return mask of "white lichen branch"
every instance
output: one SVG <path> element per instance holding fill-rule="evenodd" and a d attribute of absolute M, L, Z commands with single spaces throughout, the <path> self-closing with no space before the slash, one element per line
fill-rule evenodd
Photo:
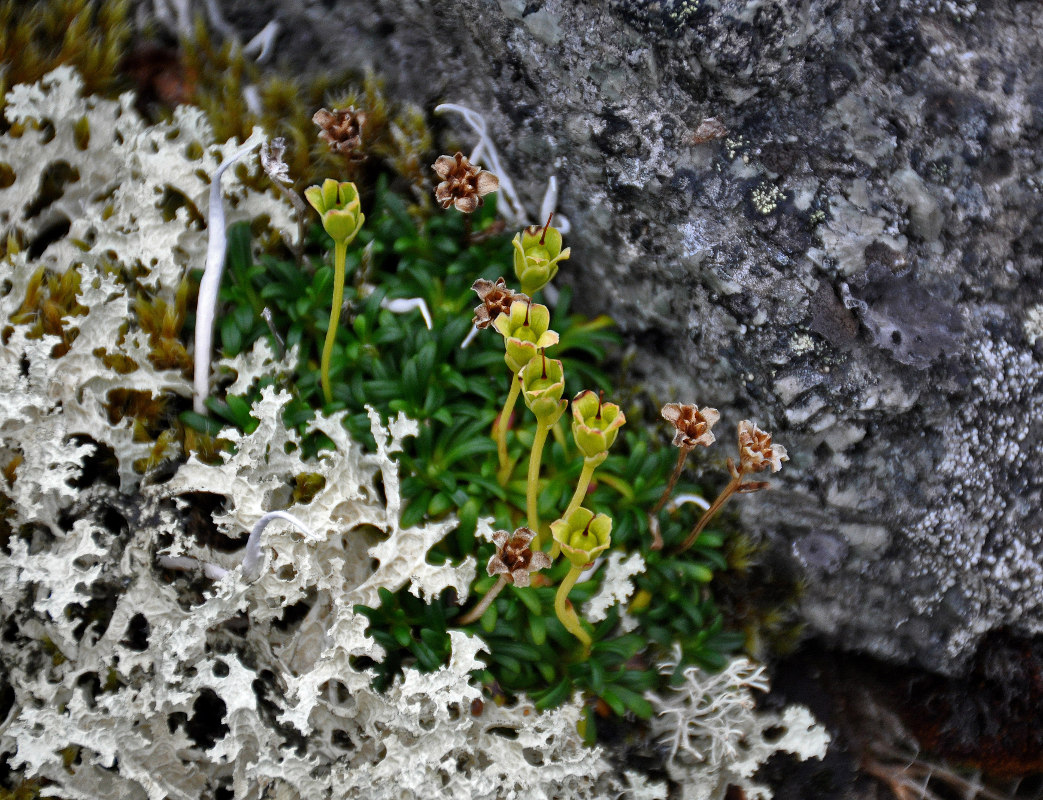
<path fill-rule="evenodd" d="M 261 534 L 267 525 L 275 519 L 280 519 L 291 523 L 311 540 L 319 539 L 305 524 L 288 512 L 282 511 L 272 511 L 263 515 L 255 524 L 249 536 L 242 564 L 242 573 L 244 580 L 251 581 L 256 580 L 260 574 L 260 569 L 263 562 L 260 540 Z"/>
<path fill-rule="evenodd" d="M 249 583 L 260 577 L 263 558 L 260 542 L 261 534 L 268 524 L 277 519 L 288 521 L 310 539 L 317 540 L 318 538 L 303 522 L 288 512 L 278 510 L 267 513 L 260 517 L 254 525 L 249 536 L 242 561 L 242 578 Z M 231 571 L 217 564 L 190 556 L 160 556 L 156 560 L 161 568 L 187 572 L 200 569 L 206 577 L 215 580 L 222 580 Z"/>
<path fill-rule="evenodd" d="M 694 666 L 686 667 L 682 674 L 683 682 L 664 697 L 648 697 L 658 713 L 652 722 L 653 735 L 670 748 L 668 761 L 673 762 L 682 752 L 697 762 L 708 761 L 714 766 L 736 758 L 740 743 L 747 732 L 754 712 L 755 699 L 750 690 L 765 692 L 769 689 L 765 668 L 742 658 L 736 658 L 721 673 L 709 674 Z M 675 653 L 675 660 L 662 666 L 664 672 L 673 671 L 680 653 Z"/>
<path fill-rule="evenodd" d="M 194 410 L 200 414 L 206 414 L 206 402 L 209 392 L 209 380 L 215 319 L 220 283 L 226 258 L 227 240 L 224 210 L 221 192 L 221 178 L 228 167 L 257 148 L 264 140 L 263 134 L 258 128 L 253 133 L 241 147 L 219 165 L 211 177 L 208 217 L 208 242 L 205 266 L 198 293 L 194 357 Z"/>
<path fill-rule="evenodd" d="M 269 59 L 274 50 L 275 42 L 281 30 L 277 21 L 271 19 L 243 48 L 243 54 L 250 55 L 257 51 L 255 61 L 262 64 Z"/>
<path fill-rule="evenodd" d="M 420 298 L 385 299 L 381 303 L 381 307 L 385 308 L 393 313 L 400 314 L 409 312 L 413 310 L 419 310 L 428 330 L 431 330 L 433 324 L 429 309 L 424 299 Z"/>
<path fill-rule="evenodd" d="M 459 113 L 479 138 L 468 160 L 475 164 L 480 160 L 488 163 L 488 170 L 498 177 L 500 185 L 498 194 L 501 200 L 497 207 L 508 222 L 515 225 L 542 224 L 553 211 L 557 201 L 557 183 L 555 175 L 550 177 L 543 201 L 539 218 L 533 219 L 525 208 L 512 181 L 504 168 L 494 141 L 489 133 L 485 118 L 479 113 L 465 106 L 446 102 L 435 107 L 435 113 L 442 113 L 448 111 Z M 565 234 L 570 228 L 567 220 L 558 215 L 556 227 Z"/>

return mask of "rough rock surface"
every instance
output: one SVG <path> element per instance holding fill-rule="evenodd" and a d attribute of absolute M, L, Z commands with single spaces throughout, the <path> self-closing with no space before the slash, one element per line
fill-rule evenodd
<path fill-rule="evenodd" d="M 638 361 L 664 397 L 718 405 L 729 423 L 750 415 L 786 445 L 793 457 L 771 491 L 743 501 L 748 524 L 765 532 L 807 571 L 804 611 L 812 626 L 840 645 L 952 672 L 960 670 L 984 632 L 1005 625 L 1027 633 L 1043 631 L 1043 473 L 1036 457 L 1043 440 L 1043 245 L 1040 132 L 1043 127 L 1043 6 L 1030 0 L 618 0 L 599 2 L 500 0 L 299 0 L 228 2 L 225 14 L 249 36 L 273 16 L 285 25 L 279 52 L 289 67 L 303 71 L 369 63 L 424 106 L 448 100 L 482 109 L 533 209 L 550 171 L 562 182 L 560 207 L 572 221 L 573 258 L 562 272 L 591 310 L 609 310 L 646 356 Z M 695 131 L 708 116 L 722 120 L 727 136 L 696 144 Z"/>

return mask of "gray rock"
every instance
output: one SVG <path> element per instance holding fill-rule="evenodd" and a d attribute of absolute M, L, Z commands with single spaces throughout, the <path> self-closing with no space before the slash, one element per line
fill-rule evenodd
<path fill-rule="evenodd" d="M 573 257 L 561 272 L 587 311 L 610 311 L 633 342 L 669 342 L 635 362 L 662 398 L 720 406 L 728 425 L 749 416 L 773 432 L 793 456 L 770 491 L 742 500 L 748 524 L 808 565 L 807 618 L 836 644 L 956 672 L 985 632 L 1003 625 L 1027 633 L 1043 631 L 1043 475 L 1037 455 L 1043 443 L 1043 348 L 1037 346 L 1043 296 L 1043 171 L 1043 7 L 1034 2 L 943 0 L 610 0 L 606 2 L 437 0 L 235 1 L 226 14 L 249 35 L 274 15 L 286 25 L 279 47 L 286 67 L 300 72 L 368 62 L 423 106 L 456 101 L 483 111 L 530 208 L 537 209 L 547 174 L 556 173 L 562 185 L 560 208 L 571 219 Z M 730 132 L 722 139 L 695 145 L 691 135 L 707 117 L 718 117 Z"/>

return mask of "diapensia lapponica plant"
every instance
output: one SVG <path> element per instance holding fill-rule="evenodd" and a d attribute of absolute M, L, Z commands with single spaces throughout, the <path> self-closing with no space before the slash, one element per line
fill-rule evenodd
<path fill-rule="evenodd" d="M 670 403 L 662 413 L 676 428 L 677 462 L 649 431 L 627 425 L 625 413 L 612 399 L 592 336 L 608 322 L 569 315 L 567 287 L 556 304 L 543 300 L 546 288 L 571 255 L 553 218 L 502 238 L 488 206 L 496 204 L 498 179 L 458 154 L 437 159 L 435 200 L 446 210 L 414 226 L 387 187 L 372 195 L 332 180 L 305 191 L 333 245 L 333 268 L 318 261 L 311 281 L 292 263 L 251 264 L 248 246 L 233 247 L 229 303 L 249 302 L 253 293 L 272 305 L 269 329 L 290 325 L 285 345 L 336 340 L 329 366 L 314 351 L 293 385 L 302 403 L 349 409 L 349 428 L 365 401 L 386 413 L 402 411 L 422 422 L 421 437 L 403 453 L 403 524 L 456 511 L 461 522 L 455 536 L 431 552 L 432 563 L 482 554 L 489 574 L 474 581 L 471 600 L 460 606 L 451 594 L 425 602 L 406 593 L 380 592 L 380 606 L 359 608 L 370 620 L 370 633 L 388 654 L 373 666 L 383 687 L 405 666 L 433 670 L 447 657 L 447 629 L 464 626 L 487 639 L 489 669 L 478 676 L 493 699 L 524 692 L 544 709 L 581 690 L 614 713 L 651 714 L 642 692 L 658 684 L 654 661 L 679 642 L 683 660 L 715 669 L 743 637 L 725 632 L 706 583 L 727 564 L 721 552 L 722 534 L 706 526 L 731 495 L 763 488 L 745 478 L 784 459 L 783 449 L 755 436 L 739 459 L 733 470 L 741 476 L 707 514 L 695 519 L 691 482 L 680 479 L 689 451 L 713 442 L 717 411 Z M 273 141 L 264 169 L 289 192 L 291 182 Z M 478 516 L 495 519 L 491 555 L 474 528 Z M 343 299 L 328 300 L 343 279 L 339 265 L 345 250 L 348 276 Z M 234 422 L 237 397 L 213 408 Z M 262 333 L 241 331 L 240 348 Z M 286 420 L 290 425 L 305 419 L 303 406 Z M 686 530 L 692 543 L 681 552 Z"/>
<path fill-rule="evenodd" d="M 497 551 L 488 564 L 489 575 L 499 575 L 496 583 L 472 609 L 458 619 L 458 624 L 470 624 L 481 617 L 498 593 L 511 583 L 528 587 L 532 572 L 549 567 L 562 554 L 571 567 L 558 586 L 553 609 L 562 625 L 582 643 L 584 655 L 589 655 L 592 639 L 567 596 L 578 579 L 611 546 L 612 518 L 583 506 L 596 467 L 604 461 L 626 417 L 616 404 L 603 402 L 604 392 L 582 391 L 572 401 L 571 431 L 577 450 L 583 454 L 583 467 L 571 500 L 558 519 L 545 525 L 538 512 L 541 459 L 549 433 L 564 415 L 570 403 L 563 397 L 565 380 L 562 363 L 546 354 L 559 342 L 559 334 L 550 329 L 550 309 L 531 299 L 553 279 L 570 252 L 550 217 L 543 226 L 529 226 L 513 238 L 515 276 L 521 291 L 511 290 L 502 276 L 494 282 L 478 279 L 473 287 L 480 301 L 472 321 L 477 329 L 493 327 L 503 338 L 509 386 L 504 405 L 493 428 L 499 462 L 498 479 L 505 485 L 517 466 L 507 456 L 506 435 L 517 399 L 521 395 L 536 424 L 526 470 L 526 524 L 512 535 L 505 531 L 496 532 Z M 738 424 L 739 463 L 727 460 L 732 479 L 699 520 L 676 552 L 685 552 L 732 495 L 767 488 L 767 482 L 744 482 L 747 476 L 770 467 L 774 473 L 788 457 L 784 447 L 772 444 L 771 437 L 746 419 Z M 481 205 L 483 195 L 495 190 L 496 178 L 458 154 L 440 157 L 432 167 L 442 180 L 435 193 L 444 209 L 452 205 L 460 212 L 471 213 Z M 668 501 L 688 454 L 697 445 L 708 445 L 715 441 L 711 429 L 720 416 L 716 409 L 670 403 L 662 409 L 663 418 L 675 425 L 679 458 L 667 487 L 650 514 L 658 513 Z M 653 550 L 662 547 L 658 526 L 653 524 Z M 543 551 L 543 533 L 549 528 L 551 537 L 549 554 Z"/>

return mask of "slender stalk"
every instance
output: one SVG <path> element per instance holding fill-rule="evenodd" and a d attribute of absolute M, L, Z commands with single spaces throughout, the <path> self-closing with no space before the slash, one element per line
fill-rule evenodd
<path fill-rule="evenodd" d="M 485 612 L 494 600 L 507 584 L 507 577 L 503 573 L 499 578 L 497 582 L 471 610 L 457 619 L 454 624 L 461 626 L 469 625 L 482 617 Z"/>
<path fill-rule="evenodd" d="M 509 420 L 521 391 L 521 381 L 518 374 L 512 374 L 511 385 L 503 408 L 494 425 L 493 434 L 497 444 L 499 467 L 497 475 L 500 485 L 505 486 L 510 476 L 511 466 L 508 459 L 507 444 L 506 438 L 509 425 Z"/>
<path fill-rule="evenodd" d="M 739 488 L 746 473 L 738 472 L 721 492 L 714 502 L 704 513 L 681 546 L 674 551 L 673 555 L 678 555 L 691 547 L 710 520 L 724 505 Z"/>
<path fill-rule="evenodd" d="M 572 565 L 569 572 L 562 581 L 555 596 L 555 611 L 558 618 L 566 629 L 580 640 L 584 646 L 584 657 L 589 656 L 592 640 L 589 634 L 584 630 L 574 609 L 567 599 L 568 595 L 585 567 Z"/>
<path fill-rule="evenodd" d="M 583 467 L 573 496 L 566 510 L 562 515 L 562 519 L 568 519 L 581 505 L 585 497 L 595 470 L 607 457 L 607 453 L 601 453 L 592 458 L 584 458 Z"/>
<path fill-rule="evenodd" d="M 212 344 L 220 285 L 226 258 L 227 238 L 221 188 L 221 178 L 227 168 L 263 143 L 264 137 L 259 130 L 234 153 L 223 161 L 211 176 L 207 228 L 208 238 L 204 272 L 198 291 L 195 331 L 194 366 L 194 412 L 201 414 L 207 414 L 206 401 L 209 394 L 209 382 Z"/>
<path fill-rule="evenodd" d="M 330 403 L 333 399 L 329 373 L 331 356 L 339 323 L 343 301 L 347 242 L 343 240 L 335 240 L 334 269 L 334 282 L 331 314 L 321 358 L 320 375 L 325 402 Z"/>
<path fill-rule="evenodd" d="M 528 469 L 526 502 L 528 527 L 537 534 L 531 547 L 534 551 L 541 548 L 541 536 L 539 526 L 538 503 L 538 483 L 543 451 L 550 426 L 538 419 L 536 432 L 531 450 Z"/>
<path fill-rule="evenodd" d="M 683 446 L 679 450 L 678 458 L 673 472 L 665 489 L 660 499 L 650 513 L 654 515 L 662 509 L 671 495 L 691 449 Z"/>

